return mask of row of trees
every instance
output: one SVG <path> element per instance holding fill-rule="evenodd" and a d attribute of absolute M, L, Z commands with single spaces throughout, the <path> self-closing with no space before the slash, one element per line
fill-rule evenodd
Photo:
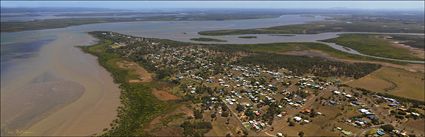
<path fill-rule="evenodd" d="M 313 74 L 319 76 L 327 77 L 332 76 L 342 76 L 358 78 L 362 77 L 380 68 L 380 65 L 367 63 L 346 63 L 334 61 L 318 58 L 307 57 L 301 56 L 296 56 L 282 55 L 266 53 L 260 53 L 253 55 L 244 57 L 236 63 L 239 64 L 258 64 L 263 65 L 269 68 L 277 69 L 282 67 L 291 70 L 294 74 L 298 75 L 309 74 Z"/>

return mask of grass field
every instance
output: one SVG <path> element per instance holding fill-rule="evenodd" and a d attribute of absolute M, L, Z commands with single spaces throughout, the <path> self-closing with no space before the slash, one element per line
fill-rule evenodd
<path fill-rule="evenodd" d="M 382 57 L 392 58 L 396 59 L 417 60 L 423 60 L 423 56 L 422 58 L 412 55 L 410 51 L 406 48 L 398 47 L 394 46 L 392 42 L 376 35 L 358 34 L 344 34 L 336 38 L 325 40 L 323 41 L 335 43 L 340 45 L 345 46 L 358 51 L 365 54 L 370 55 Z"/>
<path fill-rule="evenodd" d="M 423 33 L 424 29 L 420 24 L 404 24 L 396 22 L 368 22 L 364 21 L 352 22 L 348 23 L 343 21 L 330 22 L 325 21 L 321 22 L 317 22 L 305 24 L 292 25 L 278 26 L 265 28 L 247 29 L 234 29 L 222 30 L 202 31 L 198 34 L 205 35 L 228 35 L 251 34 L 314 34 L 328 32 L 386 32 L 397 33 L 406 32 L 419 33 Z"/>
<path fill-rule="evenodd" d="M 387 67 L 382 67 L 382 68 L 364 77 L 354 81 L 347 83 L 349 85 L 353 87 L 357 87 L 366 89 L 371 91 L 378 92 L 388 93 L 389 94 L 407 98 L 423 101 L 425 97 L 425 93 L 424 74 L 419 72 L 415 73 L 416 72 L 410 72 L 405 70 Z"/>

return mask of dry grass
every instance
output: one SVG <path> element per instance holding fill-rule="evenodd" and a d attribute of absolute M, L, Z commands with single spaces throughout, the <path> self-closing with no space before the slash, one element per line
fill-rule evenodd
<path fill-rule="evenodd" d="M 180 98 L 166 91 L 162 90 L 154 89 L 152 92 L 152 94 L 160 100 L 165 101 L 172 100 L 176 100 L 180 99 Z"/>
<path fill-rule="evenodd" d="M 131 73 L 133 73 L 138 77 L 134 79 L 131 79 L 127 82 L 132 83 L 137 83 L 148 82 L 152 81 L 152 74 L 147 71 L 142 67 L 136 63 L 128 61 L 119 61 L 121 62 L 117 62 L 117 66 L 123 69 L 126 69 L 131 71 Z"/>
<path fill-rule="evenodd" d="M 377 92 L 382 92 L 398 96 L 424 101 L 425 94 L 424 83 L 424 73 L 416 72 L 410 72 L 405 70 L 388 67 L 384 67 L 364 77 L 354 81 L 348 83 L 349 86 L 362 88 Z"/>
<path fill-rule="evenodd" d="M 407 129 L 408 133 L 414 132 L 414 134 L 419 134 L 417 135 L 424 136 L 425 134 L 424 128 L 425 126 L 425 120 L 423 119 L 419 119 L 417 120 L 410 120 L 402 125 L 402 127 L 405 127 Z"/>

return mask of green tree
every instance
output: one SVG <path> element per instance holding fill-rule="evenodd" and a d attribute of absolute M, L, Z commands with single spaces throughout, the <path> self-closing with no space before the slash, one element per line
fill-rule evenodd
<path fill-rule="evenodd" d="M 202 119 L 203 117 L 203 115 L 201 111 L 199 110 L 194 110 L 194 113 L 195 119 Z"/>
<path fill-rule="evenodd" d="M 304 133 L 305 132 L 301 131 L 298 133 L 299 137 L 304 137 Z"/>

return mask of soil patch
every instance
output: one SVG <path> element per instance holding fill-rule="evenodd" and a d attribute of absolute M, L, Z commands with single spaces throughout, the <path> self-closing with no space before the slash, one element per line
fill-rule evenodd
<path fill-rule="evenodd" d="M 180 99 L 180 98 L 166 91 L 157 89 L 154 89 L 152 92 L 152 94 L 160 100 L 165 101 L 173 100 L 177 100 Z"/>
<path fill-rule="evenodd" d="M 136 79 L 131 79 L 127 82 L 132 83 L 137 83 L 148 82 L 152 81 L 152 74 L 147 71 L 142 67 L 136 63 L 135 62 L 125 61 L 119 61 L 118 63 L 117 61 L 117 66 L 123 69 L 131 70 L 134 73 L 138 76 Z"/>

